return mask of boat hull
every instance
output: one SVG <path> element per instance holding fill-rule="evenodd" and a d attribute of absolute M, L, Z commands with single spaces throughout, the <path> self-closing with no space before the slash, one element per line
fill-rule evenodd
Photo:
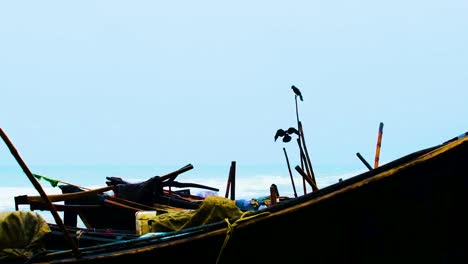
<path fill-rule="evenodd" d="M 122 243 L 92 251 L 84 251 L 81 257 L 59 255 L 42 259 L 38 258 L 31 263 L 105 263 L 145 261 L 165 263 L 239 263 L 338 263 L 468 263 L 467 250 L 468 220 L 464 213 L 468 194 L 468 140 L 464 138 L 441 146 L 418 152 L 375 169 L 298 198 L 283 202 L 241 220 L 214 224 L 173 237 L 154 239 L 139 243 Z"/>

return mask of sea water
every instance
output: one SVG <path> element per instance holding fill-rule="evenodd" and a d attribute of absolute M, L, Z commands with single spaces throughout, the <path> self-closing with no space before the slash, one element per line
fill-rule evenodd
<path fill-rule="evenodd" d="M 132 165 L 84 166 L 32 166 L 28 168 L 32 173 L 44 176 L 59 181 L 59 184 L 71 184 L 81 187 L 92 189 L 106 186 L 106 177 L 120 177 L 128 182 L 135 183 L 144 181 L 154 176 L 163 176 L 188 164 L 177 166 Z M 292 178 L 286 165 L 248 165 L 236 164 L 235 179 L 235 198 L 248 200 L 270 195 L 270 185 L 275 184 L 279 191 L 280 196 L 294 197 L 296 195 L 304 195 L 304 182 L 297 172 L 291 171 Z M 214 165 L 192 164 L 194 168 L 176 176 L 176 181 L 183 183 L 194 183 L 217 188 L 218 192 L 197 188 L 182 188 L 190 190 L 191 194 L 203 196 L 210 195 L 216 195 L 225 196 L 230 165 Z M 19 166 L 0 166 L 0 211 L 15 211 L 14 197 L 21 195 L 40 195 L 29 179 Z M 332 166 L 319 166 L 313 169 L 318 187 L 322 188 L 337 182 L 341 179 L 345 179 L 363 172 L 363 168 Z M 47 180 L 38 180 L 46 194 L 61 194 L 60 188 L 54 187 Z M 47 221 L 54 222 L 52 215 L 46 211 L 38 211 Z M 29 210 L 29 205 L 21 205 L 19 210 Z M 311 192 L 311 187 L 306 185 L 305 192 Z M 180 188 L 172 188 L 176 190 Z"/>

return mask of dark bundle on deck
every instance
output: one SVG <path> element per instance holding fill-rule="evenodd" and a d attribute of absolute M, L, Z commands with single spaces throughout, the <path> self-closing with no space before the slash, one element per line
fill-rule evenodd
<path fill-rule="evenodd" d="M 89 227 L 102 229 L 135 230 L 135 209 L 131 208 L 115 206 L 111 200 L 118 199 L 121 201 L 133 202 L 137 204 L 152 207 L 155 205 L 168 205 L 174 207 L 186 209 L 195 209 L 199 207 L 198 203 L 175 196 L 164 194 L 163 185 L 158 175 L 143 182 L 137 183 L 129 183 L 117 177 L 107 177 L 108 181 L 105 183 L 109 186 L 114 186 L 114 194 L 113 198 L 106 194 L 93 194 L 67 201 L 65 201 L 65 205 L 74 205 L 78 206 L 89 205 L 98 205 L 98 208 L 90 210 L 82 210 L 79 214 L 84 223 Z M 76 226 L 77 222 L 77 213 L 72 211 L 67 211 L 64 215 L 64 220 L 67 225 Z M 73 193 L 85 191 L 78 187 L 70 185 L 58 185 L 63 193 Z"/>
<path fill-rule="evenodd" d="M 98 228 L 102 229 L 107 228 L 123 230 L 134 230 L 136 225 L 135 220 L 135 212 L 142 210 L 157 210 L 161 213 L 165 213 L 167 209 L 197 209 L 204 198 L 192 195 L 190 195 L 190 190 L 172 191 L 171 188 L 185 188 L 192 187 L 218 191 L 218 189 L 211 187 L 193 183 L 182 183 L 174 180 L 180 174 L 194 167 L 190 164 L 163 176 L 155 176 L 143 182 L 133 183 L 126 181 L 119 177 L 106 177 L 106 184 L 113 187 L 114 196 L 96 193 L 65 201 L 65 205 L 77 206 L 94 205 L 96 209 L 75 211 L 71 210 L 65 212 L 64 218 L 67 225 L 76 226 L 78 213 L 87 227 Z M 85 191 L 78 187 L 70 185 L 59 185 L 63 193 L 72 193 Z M 164 189 L 168 186 L 169 190 Z"/>
<path fill-rule="evenodd" d="M 174 181 L 164 181 L 164 178 L 159 176 L 155 176 L 145 181 L 138 183 L 130 183 L 118 177 L 106 177 L 106 184 L 109 186 L 115 186 L 114 191 L 116 197 L 135 202 L 149 206 L 153 206 L 155 204 L 164 205 L 187 209 L 195 209 L 199 207 L 199 203 L 184 198 L 177 192 L 173 192 L 169 193 L 164 191 L 164 187 L 171 186 L 172 183 L 178 183 Z"/>
<path fill-rule="evenodd" d="M 80 210 L 80 216 L 86 226 L 99 229 L 128 230 L 135 230 L 135 211 L 125 208 L 110 206 L 106 203 L 108 195 L 104 194 L 93 194 L 63 202 L 67 205 L 98 205 L 99 207 L 95 209 Z M 73 226 L 77 226 L 77 211 L 64 211 L 64 221 L 66 225 Z M 82 192 L 83 190 L 77 187 L 69 185 L 59 185 L 59 186 L 63 193 L 71 193 Z"/>

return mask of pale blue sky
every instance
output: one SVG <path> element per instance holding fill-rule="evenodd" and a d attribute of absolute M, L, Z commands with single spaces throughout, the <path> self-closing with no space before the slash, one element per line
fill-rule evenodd
<path fill-rule="evenodd" d="M 369 162 L 373 161 L 379 123 L 384 122 L 381 156 L 381 163 L 423 148 L 437 144 L 467 131 L 468 67 L 468 1 L 273 1 L 135 1 L 1 1 L 0 6 L 0 124 L 28 164 L 56 165 L 67 164 L 194 164 L 230 164 L 234 159 L 239 164 L 284 164 L 283 146 L 293 156 L 297 149 L 294 143 L 273 142 L 276 129 L 295 126 L 294 95 L 290 87 L 295 84 L 302 92 L 304 99 L 299 106 L 308 148 L 313 164 L 362 165 L 355 154 L 359 151 Z M 0 144 L 0 164 L 15 164 L 4 144 Z"/>

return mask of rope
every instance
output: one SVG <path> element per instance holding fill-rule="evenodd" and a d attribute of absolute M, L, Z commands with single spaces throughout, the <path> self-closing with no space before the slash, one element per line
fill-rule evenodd
<path fill-rule="evenodd" d="M 235 227 L 241 222 L 249 220 L 256 217 L 264 215 L 269 214 L 269 212 L 265 212 L 249 216 L 245 216 L 249 213 L 251 213 L 250 211 L 246 211 L 241 215 L 239 219 L 237 219 L 234 223 L 230 223 L 228 218 L 224 219 L 227 224 L 227 228 L 226 235 L 224 242 L 221 248 L 218 256 L 216 262 L 216 264 L 218 264 L 222 254 L 227 244 L 227 243 L 233 234 L 234 230 Z"/>

